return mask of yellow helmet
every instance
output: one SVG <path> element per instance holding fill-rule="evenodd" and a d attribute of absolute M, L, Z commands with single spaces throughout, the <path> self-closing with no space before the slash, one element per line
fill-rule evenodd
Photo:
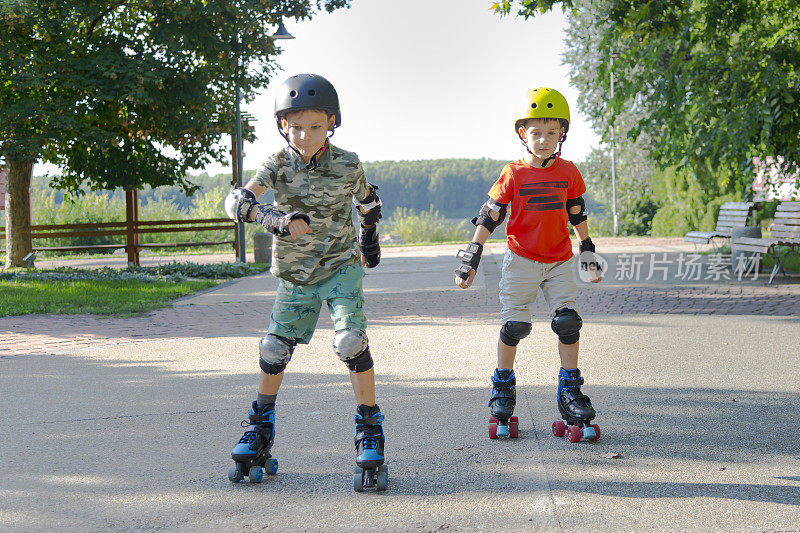
<path fill-rule="evenodd" d="M 561 93 L 551 88 L 540 87 L 529 91 L 526 96 L 523 107 L 515 114 L 515 132 L 519 132 L 520 121 L 533 118 L 550 119 L 560 119 L 565 129 L 565 133 L 569 130 L 570 114 L 568 103 Z"/>

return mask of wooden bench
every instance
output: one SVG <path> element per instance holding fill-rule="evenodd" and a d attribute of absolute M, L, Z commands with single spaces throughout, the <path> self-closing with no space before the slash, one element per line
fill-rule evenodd
<path fill-rule="evenodd" d="M 790 201 L 779 204 L 776 211 L 770 237 L 766 238 L 755 238 L 743 237 L 737 238 L 734 242 L 738 249 L 744 252 L 754 252 L 762 254 L 768 254 L 776 261 L 769 280 L 770 284 L 779 270 L 787 275 L 781 264 L 790 253 L 797 253 L 800 246 L 800 201 Z"/>
<path fill-rule="evenodd" d="M 718 238 L 723 239 L 731 239 L 732 235 L 732 229 L 740 227 L 745 227 L 750 216 L 754 208 L 754 202 L 726 202 L 720 207 L 715 230 L 710 232 L 692 231 L 687 233 L 684 237 L 685 241 L 697 244 L 707 244 L 711 243 L 715 248 L 713 240 Z"/>

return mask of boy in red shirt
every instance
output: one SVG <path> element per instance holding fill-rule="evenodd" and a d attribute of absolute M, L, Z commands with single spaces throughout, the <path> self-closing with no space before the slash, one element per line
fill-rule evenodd
<path fill-rule="evenodd" d="M 540 287 L 550 310 L 553 330 L 559 337 L 558 348 L 561 364 L 558 382 L 557 403 L 562 419 L 553 424 L 553 431 L 558 437 L 568 433 L 570 441 L 599 438 L 599 427 L 590 423 L 596 414 L 588 397 L 579 390 L 584 381 L 577 366 L 579 331 L 582 325 L 575 300 L 577 289 L 572 268 L 573 257 L 567 222 L 571 223 L 580 241 L 581 269 L 589 270 L 592 283 L 602 279 L 593 268 L 597 263 L 594 257 L 595 248 L 588 234 L 585 205 L 581 195 L 587 190 L 580 173 L 574 163 L 560 158 L 561 147 L 569 127 L 570 114 L 567 102 L 559 92 L 548 88 L 538 88 L 528 92 L 524 109 L 515 116 L 515 130 L 529 153 L 527 157 L 508 164 L 488 193 L 489 198 L 473 221 L 476 227 L 472 242 L 458 254 L 463 263 L 456 271 L 455 285 L 467 289 L 472 283 L 478 267 L 483 246 L 490 234 L 510 212 L 506 230 L 508 248 L 505 253 L 500 284 L 501 318 L 502 325 L 498 347 L 498 364 L 492 378 L 490 437 L 517 435 L 516 417 L 511 417 L 515 404 L 515 378 L 513 367 L 518 343 L 531 332 L 531 306 Z"/>

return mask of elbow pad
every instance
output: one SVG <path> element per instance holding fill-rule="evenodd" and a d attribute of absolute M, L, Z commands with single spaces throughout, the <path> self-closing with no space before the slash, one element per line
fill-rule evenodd
<path fill-rule="evenodd" d="M 365 226 L 375 225 L 382 218 L 381 211 L 381 201 L 377 194 L 378 186 L 369 183 L 371 190 L 368 196 L 363 200 L 354 202 L 359 209 L 356 210 L 361 224 Z"/>
<path fill-rule="evenodd" d="M 502 204 L 490 197 L 482 206 L 479 212 L 478 216 L 474 217 L 471 222 L 476 226 L 484 226 L 491 234 L 504 220 L 507 213 L 507 204 Z M 495 211 L 499 212 L 498 220 L 495 221 L 491 216 L 490 211 Z"/>
<path fill-rule="evenodd" d="M 566 206 L 569 222 L 574 226 L 575 226 L 587 220 L 588 216 L 586 211 L 584 199 L 580 196 L 573 199 L 568 199 L 566 202 Z M 570 209 L 575 206 L 580 206 L 580 212 L 577 214 L 571 214 Z"/>
<path fill-rule="evenodd" d="M 236 222 L 250 222 L 249 215 L 254 205 L 257 205 L 257 198 L 253 192 L 244 188 L 234 188 L 224 200 L 224 207 L 227 214 L 230 219 Z"/>

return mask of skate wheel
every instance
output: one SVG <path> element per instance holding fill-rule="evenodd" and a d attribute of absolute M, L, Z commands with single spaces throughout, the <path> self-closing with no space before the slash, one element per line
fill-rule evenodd
<path fill-rule="evenodd" d="M 582 436 L 580 427 L 572 425 L 567 428 L 567 436 L 568 440 L 572 443 L 576 443 L 580 441 Z"/>
<path fill-rule="evenodd" d="M 591 426 L 595 431 L 595 437 L 589 440 L 594 441 L 595 441 L 599 439 L 601 434 L 600 431 L 599 426 L 595 424 L 592 424 Z"/>
<path fill-rule="evenodd" d="M 498 424 L 497 426 L 496 433 L 497 437 L 509 437 L 510 429 L 509 424 L 507 423 L 505 424 Z"/>
<path fill-rule="evenodd" d="M 265 464 L 266 473 L 270 475 L 274 475 L 277 473 L 278 469 L 278 462 L 276 458 L 272 458 L 267 461 L 266 466 Z"/>
<path fill-rule="evenodd" d="M 582 439 L 592 441 L 597 439 L 596 435 L 595 430 L 593 426 L 588 426 L 583 428 L 581 433 L 582 435 Z"/>
<path fill-rule="evenodd" d="M 364 488 L 363 472 L 357 465 L 354 469 L 353 482 L 353 488 L 355 492 L 363 492 Z"/>
<path fill-rule="evenodd" d="M 242 478 L 240 476 L 238 466 L 234 465 L 229 468 L 228 472 L 228 476 L 229 480 L 233 483 L 238 483 L 240 482 Z"/>
<path fill-rule="evenodd" d="M 388 469 L 385 465 L 381 465 L 378 469 L 376 480 L 376 489 L 379 491 L 385 491 L 387 487 L 388 481 Z"/>
<path fill-rule="evenodd" d="M 498 419 L 493 416 L 490 416 L 490 423 L 497 423 L 498 421 Z"/>
<path fill-rule="evenodd" d="M 513 439 L 518 438 L 518 417 L 512 417 L 509 421 L 509 437 Z"/>
<path fill-rule="evenodd" d="M 492 439 L 497 439 L 498 437 L 497 431 L 498 427 L 498 425 L 496 421 L 494 422 L 490 422 L 489 427 L 489 438 Z"/>
<path fill-rule="evenodd" d="M 262 467 L 257 465 L 253 466 L 249 469 L 248 476 L 250 483 L 259 483 L 263 480 L 264 471 Z"/>
<path fill-rule="evenodd" d="M 566 423 L 562 420 L 558 420 L 553 423 L 552 427 L 553 435 L 560 438 L 564 436 L 566 432 Z"/>

